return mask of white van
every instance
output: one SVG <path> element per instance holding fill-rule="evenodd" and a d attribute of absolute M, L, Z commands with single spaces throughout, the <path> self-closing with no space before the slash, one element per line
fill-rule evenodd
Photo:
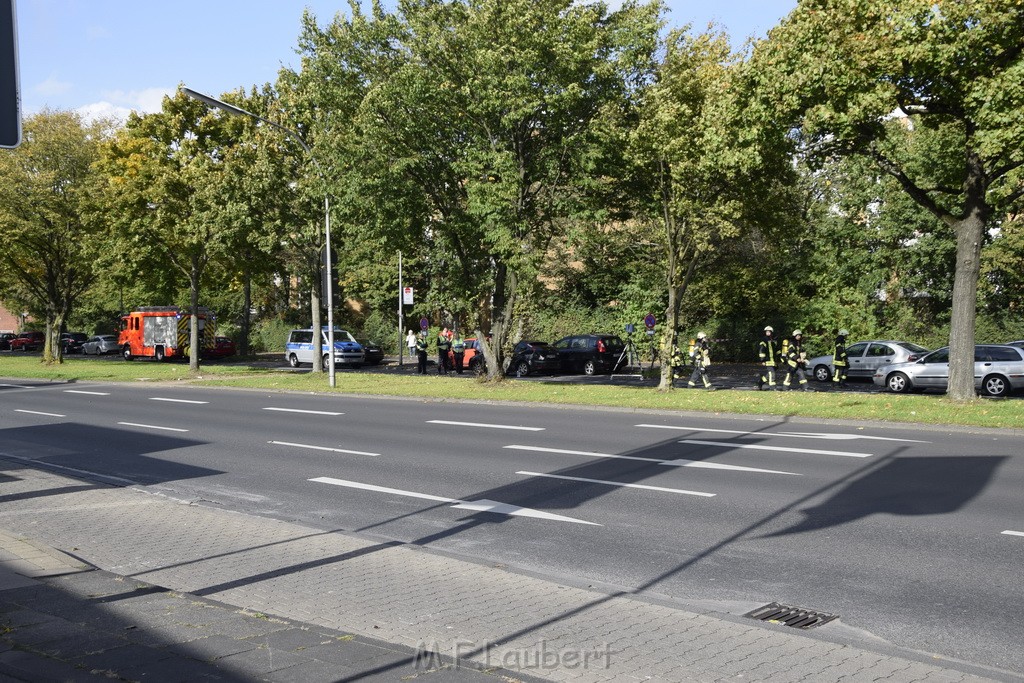
<path fill-rule="evenodd" d="M 302 364 L 313 365 L 315 349 L 313 342 L 313 332 L 312 328 L 291 330 L 286 344 L 285 357 L 291 367 L 298 367 Z M 335 340 L 335 365 L 345 365 L 357 368 L 363 364 L 364 358 L 363 350 L 350 333 L 344 330 L 335 328 L 334 334 Z M 324 369 L 328 369 L 329 363 L 328 348 L 328 328 L 324 327 L 321 332 L 322 340 L 321 348 L 323 353 L 322 360 Z"/>

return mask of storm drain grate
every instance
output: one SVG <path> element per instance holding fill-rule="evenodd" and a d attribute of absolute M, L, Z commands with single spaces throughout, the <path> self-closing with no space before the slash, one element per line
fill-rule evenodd
<path fill-rule="evenodd" d="M 840 615 L 834 615 L 798 607 L 788 606 L 774 602 L 751 611 L 743 616 L 771 623 L 781 624 L 791 627 L 805 630 L 817 627 L 836 619 Z"/>

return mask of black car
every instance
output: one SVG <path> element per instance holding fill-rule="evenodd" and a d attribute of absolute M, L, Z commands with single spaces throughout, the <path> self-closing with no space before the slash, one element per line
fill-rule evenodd
<path fill-rule="evenodd" d="M 555 342 L 553 346 L 558 353 L 562 371 L 570 373 L 581 372 L 588 375 L 613 372 L 622 356 L 625 345 L 617 335 L 609 334 L 585 334 L 566 337 Z"/>
<path fill-rule="evenodd" d="M 60 341 L 63 355 L 69 354 L 82 353 L 82 345 L 89 339 L 87 334 L 79 332 L 66 332 L 61 334 Z"/>
<path fill-rule="evenodd" d="M 561 371 L 561 363 L 558 351 L 551 345 L 545 342 L 537 341 L 521 341 L 514 347 L 506 374 L 523 377 L 533 373 L 554 373 Z"/>
<path fill-rule="evenodd" d="M 9 342 L 17 336 L 12 333 L 0 333 L 0 350 L 10 350 L 11 346 Z"/>
<path fill-rule="evenodd" d="M 383 361 L 384 354 L 381 346 L 374 341 L 362 338 L 355 339 L 363 349 L 364 353 L 364 363 L 368 365 L 378 365 Z"/>

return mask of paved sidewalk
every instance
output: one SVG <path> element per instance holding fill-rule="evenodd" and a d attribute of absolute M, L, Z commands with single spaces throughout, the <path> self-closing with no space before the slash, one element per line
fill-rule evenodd
<path fill-rule="evenodd" d="M 656 600 L 562 585 L 502 567 L 464 561 L 397 542 L 376 543 L 346 534 L 171 500 L 142 490 L 110 487 L 3 461 L 0 488 L 0 546 L 0 652 L 0 680 L 94 680 L 87 672 L 111 670 L 126 680 L 189 680 L 217 676 L 222 680 L 499 680 L 540 678 L 557 681 L 870 681 L 1020 681 L 1021 677 L 932 656 L 848 640 L 830 625 L 808 633 L 725 615 L 688 611 Z M 33 664 L 65 668 L 35 671 L 40 677 L 17 673 Z M 185 677 L 176 673 L 178 665 L 193 667 Z M 89 648 L 98 649 L 98 659 L 88 660 Z M 75 557 L 101 568 L 92 571 Z"/>

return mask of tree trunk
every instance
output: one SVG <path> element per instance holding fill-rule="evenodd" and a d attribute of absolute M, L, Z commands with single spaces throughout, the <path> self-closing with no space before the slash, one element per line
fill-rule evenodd
<path fill-rule="evenodd" d="M 319 291 L 319 282 L 320 278 L 314 278 L 311 287 L 311 298 L 310 302 L 311 310 L 311 324 L 313 332 L 313 340 L 314 356 L 312 372 L 316 374 L 323 374 L 323 368 L 322 358 L 324 351 L 324 347 L 322 341 L 321 305 Z"/>
<path fill-rule="evenodd" d="M 198 314 L 200 290 L 200 283 L 201 269 L 195 258 L 193 261 L 190 276 L 190 319 L 189 368 L 190 372 L 198 372 L 200 365 L 200 359 L 201 343 L 199 335 Z"/>
<path fill-rule="evenodd" d="M 491 340 L 478 336 L 478 340 L 484 353 L 488 380 L 493 381 L 499 380 L 503 377 L 504 347 L 508 337 L 510 322 L 515 302 L 515 295 L 518 283 L 516 274 L 503 263 L 499 262 L 496 267 L 493 294 Z"/>
<path fill-rule="evenodd" d="M 965 401 L 976 398 L 974 375 L 975 322 L 977 298 L 977 286 L 980 270 L 980 255 L 985 224 L 981 211 L 971 211 L 967 217 L 955 225 L 957 251 L 952 298 L 952 310 L 949 345 L 949 376 L 948 395 L 952 400 Z"/>

